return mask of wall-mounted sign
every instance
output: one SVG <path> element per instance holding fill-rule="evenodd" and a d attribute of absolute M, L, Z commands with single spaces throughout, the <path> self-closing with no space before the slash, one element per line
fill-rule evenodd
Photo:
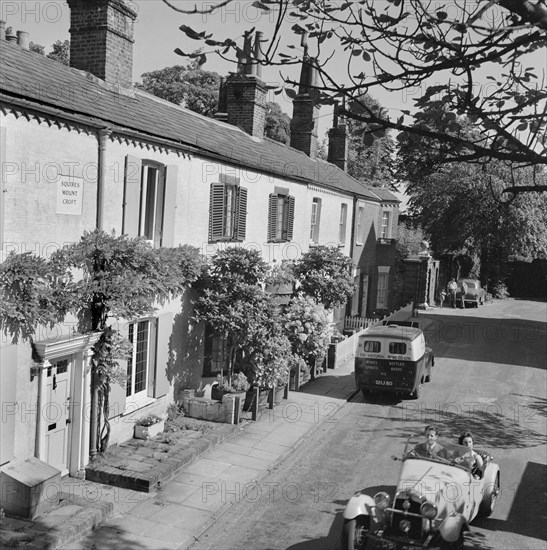
<path fill-rule="evenodd" d="M 82 213 L 83 197 L 83 178 L 81 177 L 60 175 L 57 185 L 57 206 L 56 211 L 58 214 L 81 215 Z"/>

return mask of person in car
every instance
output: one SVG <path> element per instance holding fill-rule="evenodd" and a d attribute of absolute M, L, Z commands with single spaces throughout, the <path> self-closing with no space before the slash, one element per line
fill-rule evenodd
<path fill-rule="evenodd" d="M 469 449 L 462 455 L 454 460 L 457 463 L 467 462 L 471 467 L 473 475 L 479 475 L 483 468 L 484 462 L 481 456 L 473 450 L 474 439 L 472 433 L 468 431 L 461 434 L 458 440 L 458 444 L 466 447 Z"/>
<path fill-rule="evenodd" d="M 447 457 L 447 451 L 437 441 L 438 435 L 438 431 L 436 427 L 429 424 L 424 430 L 426 441 L 415 446 L 410 454 L 413 456 L 420 456 L 432 458 L 438 457 L 446 459 Z"/>

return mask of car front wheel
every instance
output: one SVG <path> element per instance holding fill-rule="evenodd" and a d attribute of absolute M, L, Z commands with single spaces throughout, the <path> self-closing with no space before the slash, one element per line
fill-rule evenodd
<path fill-rule="evenodd" d="M 489 517 L 494 511 L 497 501 L 500 490 L 500 478 L 498 473 L 494 482 L 489 484 L 485 486 L 481 503 L 478 512 L 480 516 L 485 517 Z"/>
<path fill-rule="evenodd" d="M 351 520 L 345 520 L 342 535 L 342 550 L 365 550 L 367 546 L 367 540 L 366 535 L 370 527 L 370 518 L 367 516 L 359 516 Z"/>
<path fill-rule="evenodd" d="M 440 550 L 464 550 L 464 534 L 462 529 L 457 540 L 453 542 L 448 542 L 441 538 Z"/>

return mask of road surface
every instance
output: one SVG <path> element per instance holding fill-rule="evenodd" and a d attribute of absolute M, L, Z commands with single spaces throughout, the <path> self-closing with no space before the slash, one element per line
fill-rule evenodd
<path fill-rule="evenodd" d="M 547 303 L 507 300 L 467 310 L 436 309 L 419 315 L 437 359 L 430 383 L 425 385 L 418 401 L 400 401 L 384 396 L 364 399 L 359 393 L 354 402 L 333 402 L 336 412 L 281 465 L 258 483 L 238 487 L 241 498 L 192 546 L 195 550 L 218 549 L 247 550 L 335 550 L 340 549 L 341 513 L 347 501 L 355 491 L 363 489 L 373 492 L 383 490 L 393 493 L 401 465 L 390 457 L 401 454 L 405 438 L 411 433 L 421 431 L 426 424 L 434 423 L 440 427 L 443 436 L 455 440 L 464 429 L 475 433 L 476 447 L 490 450 L 501 467 L 501 494 L 494 514 L 489 518 L 475 520 L 465 538 L 465 549 L 498 550 L 545 549 L 547 545 L 547 463 L 546 428 L 547 406 L 546 354 Z M 237 487 L 225 487 L 227 494 Z"/>

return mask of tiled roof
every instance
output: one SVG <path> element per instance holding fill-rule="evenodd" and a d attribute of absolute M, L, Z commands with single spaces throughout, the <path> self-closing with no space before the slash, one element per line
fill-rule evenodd
<path fill-rule="evenodd" d="M 388 189 L 383 187 L 375 187 L 371 190 L 383 201 L 399 201 L 399 198 L 396 196 L 397 195 Z"/>
<path fill-rule="evenodd" d="M 34 52 L 23 50 L 16 44 L 0 41 L 1 50 L 0 65 L 0 91 L 4 101 L 26 100 L 28 106 L 40 111 L 40 107 L 56 110 L 56 114 L 61 118 L 65 115 L 85 122 L 94 119 L 122 134 L 126 131 L 143 133 L 151 140 L 167 140 L 190 148 L 205 156 L 217 158 L 236 165 L 308 183 L 320 184 L 337 190 L 378 200 L 377 188 L 369 189 L 337 167 L 324 161 L 310 158 L 301 152 L 268 139 L 263 140 L 252 137 L 236 127 L 201 115 L 141 92 L 121 93 L 92 76 L 54 61 Z"/>

